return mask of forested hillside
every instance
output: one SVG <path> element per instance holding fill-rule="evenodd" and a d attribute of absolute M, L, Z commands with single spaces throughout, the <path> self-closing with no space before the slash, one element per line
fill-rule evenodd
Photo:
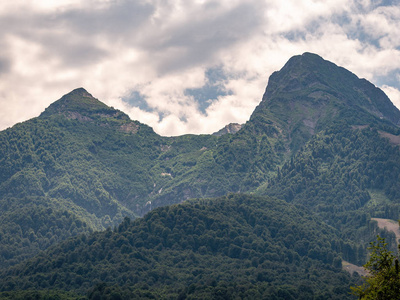
<path fill-rule="evenodd" d="M 0 133 L 0 210 L 1 222 L 0 256 L 1 268 L 11 265 L 42 250 L 59 241 L 82 232 L 89 232 L 117 225 L 126 217 L 135 218 L 158 206 L 181 202 L 189 198 L 219 196 L 232 192 L 247 191 L 257 186 L 268 177 L 268 171 L 274 170 L 279 159 L 275 151 L 265 137 L 253 137 L 243 133 L 223 135 L 219 137 L 210 135 L 189 135 L 169 138 L 158 136 L 150 127 L 135 121 L 131 121 L 127 115 L 100 102 L 83 89 L 77 89 L 66 95 L 46 109 L 39 117 L 17 125 Z M 48 212 L 49 218 L 43 218 L 43 211 Z"/>
<path fill-rule="evenodd" d="M 183 204 L 159 208 L 149 213 L 143 218 L 132 221 L 127 218 L 114 230 L 108 230 L 87 236 L 81 235 L 51 248 L 34 259 L 10 269 L 2 274 L 1 290 L 26 289 L 51 289 L 70 290 L 92 296 L 107 293 L 113 293 L 127 299 L 146 297 L 158 299 L 176 298 L 199 299 L 231 298 L 236 297 L 250 299 L 268 298 L 283 299 L 309 299 L 314 298 L 347 299 L 351 277 L 341 269 L 340 246 L 342 242 L 337 237 L 337 231 L 310 215 L 304 210 L 273 198 L 233 194 L 222 198 L 187 201 Z"/>
<path fill-rule="evenodd" d="M 342 299 L 348 297 L 350 283 L 359 279 L 341 271 L 342 259 L 360 266 L 367 260 L 366 246 L 380 233 L 394 250 L 396 243 L 395 234 L 379 229 L 373 217 L 399 220 L 400 200 L 400 112 L 379 88 L 311 52 L 291 58 L 281 70 L 272 74 L 262 100 L 246 124 L 223 130 L 217 135 L 188 135 L 162 138 L 146 125 L 132 120 L 124 113 L 106 105 L 81 88 L 74 90 L 49 106 L 40 116 L 0 132 L 0 283 L 4 298 L 24 298 L 36 292 L 39 298 L 49 292 L 65 298 L 79 296 L 93 298 L 117 296 L 128 299 L 133 297 L 212 298 L 220 297 L 298 299 Z"/>
<path fill-rule="evenodd" d="M 343 255 L 347 260 L 359 265 L 365 262 L 366 246 L 377 237 L 376 225 L 371 217 L 387 218 L 396 220 L 399 218 L 400 198 L 400 152 L 397 145 L 391 145 L 388 139 L 381 136 L 382 134 L 375 128 L 367 126 L 363 127 L 354 127 L 343 124 L 317 134 L 312 139 L 296 156 L 286 162 L 271 181 L 258 189 L 257 193 L 273 195 L 289 202 L 302 205 L 317 214 L 328 224 L 338 229 L 342 238 L 356 242 Z M 392 250 L 396 249 L 396 239 L 393 233 L 381 233 L 388 241 Z"/>

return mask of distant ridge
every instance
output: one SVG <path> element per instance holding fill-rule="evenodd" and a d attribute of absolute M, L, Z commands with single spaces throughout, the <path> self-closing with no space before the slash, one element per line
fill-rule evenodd
<path fill-rule="evenodd" d="M 243 124 L 233 123 L 231 123 L 225 126 L 225 127 L 214 133 L 212 134 L 216 136 L 221 136 L 225 134 L 230 134 L 228 133 L 234 134 L 240 130 L 242 128 Z"/>

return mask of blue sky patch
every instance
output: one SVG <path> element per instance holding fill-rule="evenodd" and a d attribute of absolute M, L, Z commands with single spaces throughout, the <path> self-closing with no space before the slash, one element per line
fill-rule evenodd
<path fill-rule="evenodd" d="M 208 69 L 205 73 L 206 79 L 206 83 L 203 87 L 199 88 L 191 89 L 185 89 L 184 93 L 188 96 L 192 96 L 197 103 L 198 103 L 198 107 L 201 112 L 206 115 L 206 111 L 209 106 L 220 96 L 232 95 L 232 92 L 225 90 L 224 81 L 228 78 L 221 67 L 216 67 Z"/>

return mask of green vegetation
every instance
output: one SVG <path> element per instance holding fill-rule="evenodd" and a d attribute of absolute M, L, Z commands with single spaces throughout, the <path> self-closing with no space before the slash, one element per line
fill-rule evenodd
<path fill-rule="evenodd" d="M 397 257 L 390 251 L 388 251 L 387 244 L 384 239 L 378 236 L 377 242 L 371 243 L 371 247 L 369 248 L 372 252 L 370 258 L 365 267 L 369 271 L 369 275 L 366 277 L 366 281 L 363 285 L 352 287 L 352 292 L 360 298 L 358 299 L 394 299 L 392 300 L 400 299 L 400 269 L 398 257 Z"/>
<path fill-rule="evenodd" d="M 161 137 L 146 125 L 130 120 L 127 115 L 100 102 L 83 89 L 74 90 L 51 105 L 38 117 L 0 132 L 0 282 L 3 298 L 44 297 L 47 291 L 62 299 L 74 296 L 63 291 L 71 291 L 84 298 L 97 299 L 166 298 L 192 299 L 201 298 L 342 299 L 348 297 L 348 287 L 360 278 L 341 272 L 341 259 L 361 266 L 367 259 L 366 245 L 378 234 L 386 239 L 389 251 L 396 247 L 395 234 L 378 228 L 371 216 L 398 220 L 400 209 L 400 152 L 398 147 L 390 144 L 385 135 L 395 141 L 399 133 L 400 112 L 378 88 L 316 55 L 307 53 L 290 59 L 282 70 L 272 75 L 262 101 L 246 124 L 236 134 L 214 135 L 186 135 L 178 137 Z M 190 198 L 203 198 L 177 205 Z M 264 197 L 250 196 L 253 192 Z"/>
<path fill-rule="evenodd" d="M 32 260 L 10 269 L 2 274 L 1 290 L 39 289 L 73 290 L 83 295 L 94 289 L 101 292 L 96 284 L 104 283 L 122 296 L 134 298 L 145 293 L 148 297 L 161 298 L 175 298 L 185 295 L 189 299 L 212 298 L 217 294 L 229 298 L 235 295 L 250 299 L 274 296 L 278 299 L 305 299 L 316 298 L 347 299 L 351 277 L 341 270 L 341 259 L 335 247 L 340 243 L 334 230 L 303 210 L 278 199 L 233 194 L 226 197 L 214 199 L 192 200 L 179 205 L 159 208 L 132 222 L 126 218 L 122 224 L 113 231 L 109 229 L 89 236 L 82 235 L 52 247 Z"/>
<path fill-rule="evenodd" d="M 370 127 L 358 129 L 345 125 L 339 125 L 315 135 L 310 142 L 289 161 L 284 164 L 278 171 L 277 177 L 258 189 L 257 193 L 272 195 L 292 203 L 300 204 L 317 214 L 330 225 L 338 229 L 345 240 L 353 241 L 348 250 L 343 253 L 344 259 L 359 265 L 364 263 L 366 258 L 366 245 L 373 240 L 378 232 L 387 239 L 392 250 L 397 245 L 394 233 L 380 232 L 370 220 L 371 217 L 376 217 L 394 219 L 398 219 L 400 206 L 397 201 L 400 197 L 400 151 L 379 135 L 378 131 Z"/>
<path fill-rule="evenodd" d="M 257 186 L 266 179 L 268 171 L 273 170 L 278 161 L 265 136 L 252 137 L 244 132 L 236 135 L 229 134 L 219 137 L 208 135 L 191 135 L 167 138 L 158 136 L 147 126 L 131 120 L 125 114 L 103 104 L 82 89 L 77 89 L 51 105 L 40 117 L 17 125 L 0 133 L 0 202 L 2 222 L 0 229 L 4 238 L 0 238 L 0 258 L 2 268 L 12 265 L 65 238 L 84 232 L 88 232 L 118 225 L 126 215 L 133 219 L 158 206 L 176 203 L 191 198 L 220 196 L 230 192 L 247 191 Z M 23 211 L 33 215 L 38 215 L 50 208 L 54 216 L 68 215 L 66 224 L 43 223 L 29 228 L 20 217 L 13 220 L 27 203 Z M 62 227 L 47 232 L 50 225 Z M 70 225 L 77 222 L 83 226 Z M 29 240 L 30 235 L 38 238 Z M 11 238 L 11 231 L 16 235 Z"/>
<path fill-rule="evenodd" d="M 0 293 L 0 299 L 5 300 L 84 300 L 88 298 L 72 293 L 68 293 L 63 291 L 55 290 L 39 290 L 41 291 L 33 290 L 29 290 L 25 291 L 20 291 L 4 292 Z"/>

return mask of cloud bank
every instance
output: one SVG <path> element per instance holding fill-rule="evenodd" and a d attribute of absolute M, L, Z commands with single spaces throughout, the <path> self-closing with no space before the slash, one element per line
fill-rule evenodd
<path fill-rule="evenodd" d="M 316 53 L 371 81 L 384 90 L 396 105 L 400 108 L 400 1 L 338 0 L 287 0 L 223 0 L 217 1 L 141 0 L 35 1 L 4 1 L 0 8 L 0 130 L 37 115 L 52 102 L 77 87 L 83 87 L 100 100 L 129 114 L 131 118 L 152 126 L 161 135 L 178 135 L 188 133 L 212 133 L 231 122 L 245 123 L 261 99 L 271 73 L 280 69 L 290 57 L 307 51 Z"/>

